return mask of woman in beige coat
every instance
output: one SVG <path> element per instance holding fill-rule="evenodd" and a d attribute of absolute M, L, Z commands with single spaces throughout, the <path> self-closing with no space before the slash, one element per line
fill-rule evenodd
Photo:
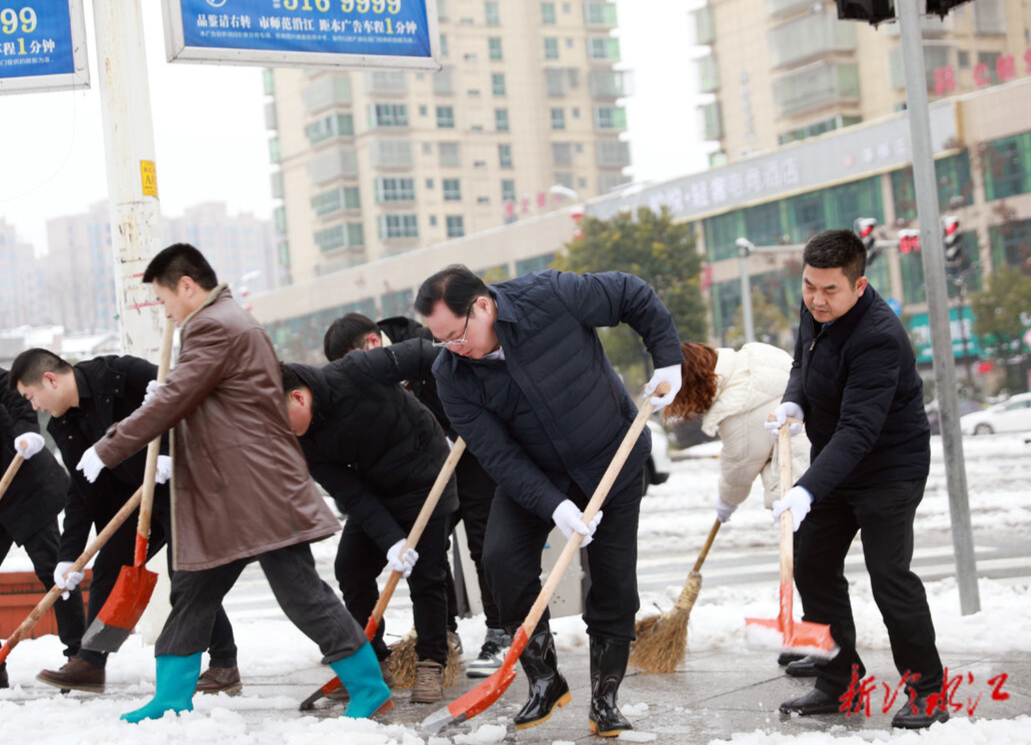
<path fill-rule="evenodd" d="M 701 415 L 702 432 L 710 436 L 719 435 L 723 445 L 720 461 L 720 475 L 716 505 L 718 519 L 725 523 L 746 498 L 757 475 L 762 477 L 766 508 L 771 509 L 773 501 L 779 497 L 779 485 L 777 441 L 763 426 L 768 414 L 779 404 L 787 384 L 792 363 L 792 356 L 780 349 L 763 343 L 747 343 L 738 351 L 727 348 L 716 349 L 704 344 L 683 343 L 682 391 L 693 391 L 691 395 L 681 394 L 665 413 L 667 419 L 686 419 Z M 796 478 L 809 467 L 810 445 L 803 432 L 792 443 L 792 473 Z"/>

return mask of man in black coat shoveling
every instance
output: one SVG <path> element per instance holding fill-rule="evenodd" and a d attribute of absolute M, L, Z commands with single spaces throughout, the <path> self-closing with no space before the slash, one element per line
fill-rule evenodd
<path fill-rule="evenodd" d="M 638 411 L 605 355 L 596 328 L 626 322 L 642 336 L 657 369 L 644 391 L 648 397 L 662 381 L 671 384 L 666 396 L 652 399 L 658 409 L 672 401 L 681 384 L 682 352 L 672 316 L 649 285 L 633 275 L 615 272 L 581 275 L 548 270 L 488 287 L 465 266 L 452 265 L 424 281 L 414 304 L 445 351 L 432 367 L 448 419 L 498 485 L 488 523 L 483 560 L 503 624 L 514 634 L 541 590 L 541 555 L 551 529 L 556 525 L 568 538 L 574 530 L 585 537 L 591 581 L 584 617 L 590 637 L 592 695 L 588 727 L 606 737 L 632 727 L 617 708 L 617 692 L 626 668 L 639 601 L 636 580 L 637 532 L 643 469 L 651 446 L 647 428 L 638 440 L 597 516 L 586 526 L 581 515 Z M 530 684 L 529 699 L 514 719 L 516 728 L 531 727 L 548 719 L 554 708 L 570 701 L 569 688 L 559 670 L 546 612 L 519 658 Z"/>
<path fill-rule="evenodd" d="M 828 625 L 841 651 L 831 660 L 815 664 L 816 684 L 810 692 L 780 704 L 781 712 L 806 715 L 847 711 L 850 684 L 865 677 L 865 668 L 855 648 L 856 634 L 843 563 L 856 533 L 860 533 L 874 598 L 887 628 L 896 667 L 912 697 L 893 717 L 893 727 L 922 728 L 949 718 L 946 708 L 928 707 L 928 697 L 942 690 L 943 669 L 935 643 L 935 632 L 922 581 L 910 569 L 914 543 L 913 526 L 915 512 L 922 499 L 930 462 L 929 427 L 922 399 L 922 387 L 909 338 L 896 315 L 868 283 L 865 276 L 866 254 L 862 241 L 850 230 L 829 230 L 812 237 L 804 249 L 800 328 L 788 387 L 767 428 L 774 429 L 791 417 L 804 421 L 812 447 L 811 467 L 773 507 L 774 523 L 785 509 L 791 510 L 796 534 L 795 577 L 806 621 Z"/>
<path fill-rule="evenodd" d="M 313 478 L 335 499 L 341 512 L 347 515 L 336 559 L 336 575 L 348 611 L 358 619 L 367 620 L 379 598 L 376 578 L 386 564 L 408 579 L 416 628 L 417 680 L 410 699 L 417 704 L 441 701 L 447 653 L 446 549 L 451 517 L 459 504 L 453 476 L 415 548 L 402 553 L 407 536 L 450 452 L 442 431 L 432 414 L 398 383 L 428 371 L 436 354 L 429 342 L 417 339 L 361 354 L 348 355 L 320 369 L 302 364 L 281 364 L 290 426 L 298 438 Z M 385 624 L 381 622 L 372 643 L 382 665 L 390 654 L 383 640 Z"/>
<path fill-rule="evenodd" d="M 18 453 L 25 459 L 4 495 L 0 499 L 0 561 L 1 565 L 14 543 L 24 548 L 40 581 L 48 589 L 55 580 L 60 538 L 57 518 L 63 507 L 68 487 L 68 476 L 44 444 L 37 415 L 29 403 L 7 387 L 8 371 L 0 367 L 0 474 L 4 473 Z M 65 656 L 71 658 L 78 652 L 85 629 L 85 618 L 81 591 L 77 588 L 68 593 L 54 606 L 59 637 L 66 648 Z M 0 664 L 0 689 L 10 685 L 5 662 Z"/>
<path fill-rule="evenodd" d="M 134 356 L 104 356 L 72 365 L 48 350 L 35 348 L 23 352 L 15 359 L 6 386 L 20 393 L 34 409 L 46 411 L 52 416 L 47 428 L 59 448 L 65 464 L 77 464 L 91 445 L 103 436 L 112 425 L 132 414 L 144 401 L 149 386 L 157 379 L 157 366 Z M 66 497 L 64 524 L 54 581 L 65 588 L 64 572 L 86 548 L 91 529 L 100 532 L 143 483 L 146 455 L 144 449 L 113 469 L 105 469 L 96 481 L 90 484 L 79 470 L 72 471 Z M 131 515 L 95 557 L 86 620 L 92 623 L 113 589 L 122 567 L 133 564 L 138 510 Z M 220 609 L 211 633 L 210 666 L 201 677 L 196 690 L 203 693 L 237 692 L 241 687 L 233 629 L 224 611 Z M 44 670 L 37 675 L 38 681 L 63 689 L 103 693 L 108 653 L 81 649 L 60 670 Z M 148 559 L 172 538 L 168 482 L 172 470 L 165 439 L 159 458 Z M 67 589 L 73 590 L 82 579 L 81 572 L 68 577 Z"/>
<path fill-rule="evenodd" d="M 501 624 L 496 604 L 482 564 L 483 547 L 487 523 L 496 485 L 473 454 L 467 450 L 458 462 L 455 471 L 457 483 L 459 506 L 453 517 L 453 524 L 463 521 L 470 556 L 475 566 L 486 625 L 485 638 L 477 658 L 465 664 L 467 676 L 474 678 L 487 677 L 498 669 L 511 640 Z M 353 351 L 367 351 L 415 338 L 432 341 L 432 334 L 425 327 L 406 317 L 393 317 L 376 322 L 359 313 L 349 313 L 333 322 L 325 334 L 324 349 L 327 359 L 333 361 Z M 421 403 L 432 412 L 448 437 L 452 429 L 441 404 L 431 370 L 427 369 L 422 375 L 408 379 L 406 385 Z M 453 576 L 448 570 L 449 629 L 457 636 L 457 598 Z"/>

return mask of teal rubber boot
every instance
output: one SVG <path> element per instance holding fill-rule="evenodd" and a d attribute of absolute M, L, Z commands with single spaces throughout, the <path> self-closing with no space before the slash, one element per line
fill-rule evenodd
<path fill-rule="evenodd" d="M 390 689 L 384 682 L 377 657 L 370 643 L 366 642 L 355 654 L 329 664 L 331 668 L 335 672 L 350 695 L 350 702 L 342 716 L 350 718 L 370 718 L 377 714 L 387 712 L 393 705 Z"/>
<path fill-rule="evenodd" d="M 122 715 L 121 720 L 136 724 L 144 719 L 159 719 L 168 711 L 180 712 L 193 710 L 192 700 L 200 674 L 201 660 L 201 652 L 188 656 L 164 655 L 156 656 L 156 692 L 154 698 L 142 708 Z"/>

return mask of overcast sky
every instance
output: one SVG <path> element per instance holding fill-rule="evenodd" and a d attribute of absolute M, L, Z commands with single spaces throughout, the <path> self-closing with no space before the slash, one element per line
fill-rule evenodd
<path fill-rule="evenodd" d="M 143 6 L 156 146 L 159 193 L 164 215 L 180 215 L 185 207 L 204 201 L 226 201 L 231 212 L 243 210 L 268 218 L 272 208 L 269 181 L 270 170 L 260 68 L 166 63 L 159 0 L 144 0 Z M 40 252 L 46 244 L 46 219 L 85 211 L 90 204 L 107 198 L 106 171 L 92 20 L 92 3 L 85 4 L 92 87 L 90 91 L 41 93 L 0 96 L 2 147 L 0 158 L 0 215 Z M 626 100 L 634 180 L 658 180 L 702 169 L 707 160 L 697 134 L 694 91 L 696 76 L 690 61 L 688 8 L 696 4 L 689 0 L 617 0 L 623 65 L 634 71 L 634 96 Z"/>

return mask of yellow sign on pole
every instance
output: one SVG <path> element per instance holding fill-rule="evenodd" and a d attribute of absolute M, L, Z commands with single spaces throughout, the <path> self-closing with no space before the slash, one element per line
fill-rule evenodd
<path fill-rule="evenodd" d="M 141 173 L 142 191 L 143 195 L 158 198 L 158 193 L 155 161 L 141 160 L 140 163 Z"/>

